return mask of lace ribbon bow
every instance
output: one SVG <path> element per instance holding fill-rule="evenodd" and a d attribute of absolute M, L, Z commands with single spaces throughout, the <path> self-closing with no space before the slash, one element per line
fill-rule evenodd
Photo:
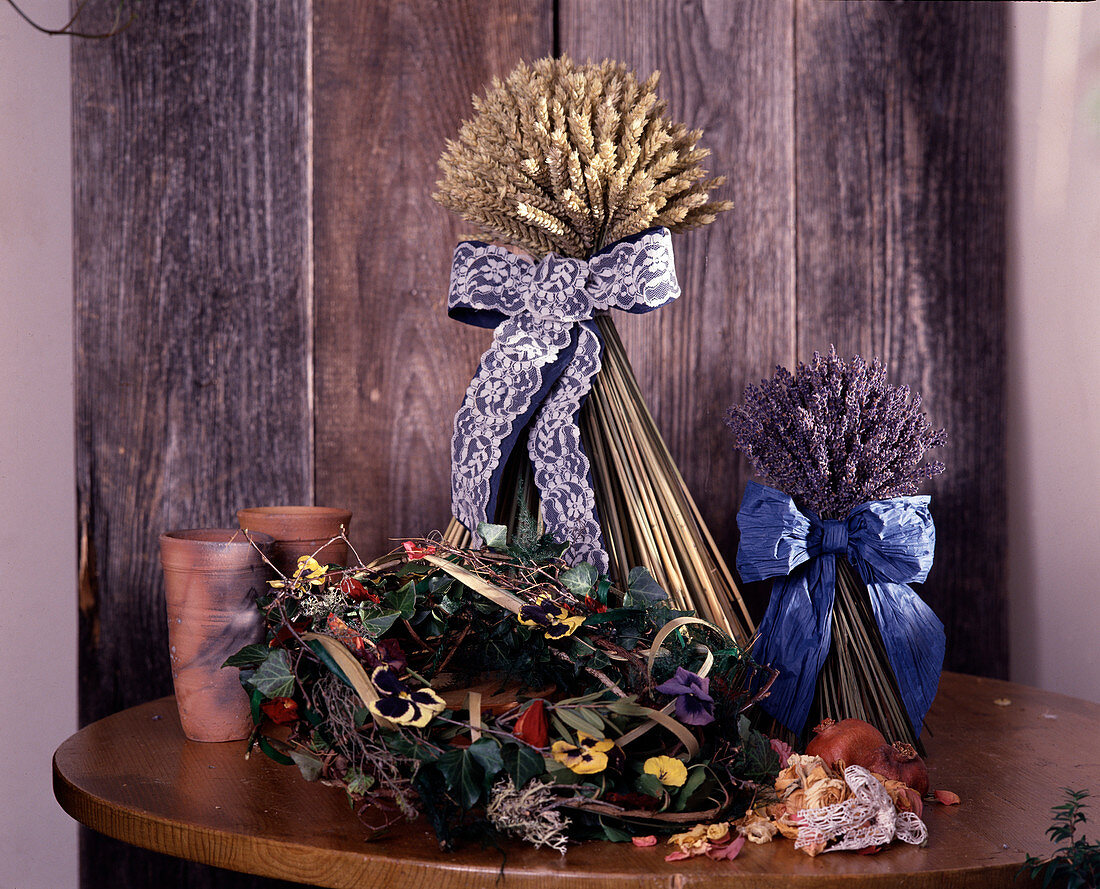
<path fill-rule="evenodd" d="M 854 794 L 850 799 L 818 809 L 803 809 L 798 812 L 799 827 L 795 849 L 822 845 L 838 839 L 826 851 L 856 850 L 886 845 L 896 838 L 913 845 L 922 845 L 927 839 L 927 827 L 912 811 L 898 812 L 884 786 L 865 768 L 858 766 L 847 766 L 843 777 Z"/>
<path fill-rule="evenodd" d="M 528 444 L 547 532 L 571 546 L 565 557 L 572 563 L 588 561 L 602 571 L 608 570 L 590 476 L 590 465 L 581 443 L 577 415 L 600 365 L 602 343 L 592 318 L 595 312 L 615 308 L 642 314 L 664 305 L 679 296 L 669 231 L 660 227 L 612 244 L 586 261 L 550 254 L 536 264 L 497 246 L 476 242 L 460 242 L 454 253 L 448 306 L 451 317 L 481 327 L 496 327 L 491 348 L 485 353 L 455 417 L 452 444 L 452 512 L 477 538 L 476 527 L 494 516 L 502 471 L 521 432 L 530 425 Z"/>
<path fill-rule="evenodd" d="M 753 657 L 780 672 L 761 706 L 792 730 L 801 733 L 811 705 L 819 671 L 830 649 L 837 556 L 845 556 L 866 584 L 875 618 L 908 715 L 917 736 L 937 689 L 945 651 L 944 625 L 907 583 L 924 581 L 934 560 L 935 531 L 926 496 L 899 497 L 860 504 L 843 520 L 823 520 L 811 512 L 802 513 L 787 494 L 749 481 L 738 516 L 741 535 L 736 568 L 746 582 L 775 578 L 767 611 L 759 627 L 760 643 Z"/>

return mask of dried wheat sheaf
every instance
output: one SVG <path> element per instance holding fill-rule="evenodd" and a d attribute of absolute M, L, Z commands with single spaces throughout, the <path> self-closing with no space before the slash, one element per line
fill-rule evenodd
<path fill-rule="evenodd" d="M 712 222 L 731 203 L 709 200 L 709 191 L 723 182 L 723 177 L 710 178 L 700 164 L 710 153 L 697 145 L 702 133 L 666 117 L 667 103 L 656 95 L 657 71 L 643 83 L 620 62 L 576 64 L 565 57 L 518 65 L 503 81 L 495 78 L 486 96 L 474 98 L 475 116 L 462 124 L 457 140 L 449 141 L 439 163 L 443 174 L 433 198 L 479 228 L 479 236 L 521 247 L 538 256 L 550 253 L 585 259 L 608 244 L 658 225 L 676 232 Z"/>

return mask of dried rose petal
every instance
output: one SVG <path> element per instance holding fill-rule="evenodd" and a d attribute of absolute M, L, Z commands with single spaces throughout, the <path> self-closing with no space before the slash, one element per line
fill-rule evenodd
<path fill-rule="evenodd" d="M 734 860 L 739 854 L 744 846 L 746 841 L 745 837 L 739 837 L 732 842 L 725 845 L 713 846 L 706 851 L 706 856 L 714 860 Z"/>
<path fill-rule="evenodd" d="M 656 835 L 648 835 L 650 836 L 632 837 L 632 843 L 638 847 L 651 847 L 656 845 L 658 841 Z"/>
<path fill-rule="evenodd" d="M 680 850 L 672 852 L 665 856 L 665 861 L 670 862 L 684 860 L 695 856 L 687 852 Z"/>
<path fill-rule="evenodd" d="M 770 738 L 769 744 L 773 750 L 778 755 L 781 768 L 785 768 L 789 758 L 794 751 L 792 747 L 787 743 L 781 740 L 774 738 Z"/>
<path fill-rule="evenodd" d="M 955 792 L 944 790 L 934 790 L 934 795 L 938 802 L 944 805 L 957 805 L 961 803 L 960 797 Z"/>
<path fill-rule="evenodd" d="M 420 546 L 411 541 L 405 541 L 402 545 L 409 559 L 414 560 L 421 559 L 430 554 L 435 554 L 437 550 L 436 547 L 429 545 Z"/>

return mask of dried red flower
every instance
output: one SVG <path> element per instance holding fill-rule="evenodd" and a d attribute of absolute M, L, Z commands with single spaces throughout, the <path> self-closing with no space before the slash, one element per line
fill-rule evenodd
<path fill-rule="evenodd" d="M 296 701 L 289 697 L 278 697 L 261 704 L 261 710 L 267 717 L 277 724 L 288 724 L 298 720 L 298 706 Z"/>
<path fill-rule="evenodd" d="M 427 545 L 420 546 L 412 541 L 405 541 L 402 545 L 409 559 L 423 559 L 426 555 L 435 554 L 437 550 L 435 546 Z"/>
<path fill-rule="evenodd" d="M 342 593 L 350 599 L 354 601 L 368 601 L 378 604 L 381 600 L 381 596 L 369 590 L 359 581 L 351 577 L 346 577 L 339 583 L 339 588 Z"/>
<path fill-rule="evenodd" d="M 527 708 L 516 721 L 513 731 L 515 737 L 534 747 L 541 748 L 547 747 L 549 743 L 549 729 L 545 706 L 545 702 L 541 699 L 536 699 Z"/>

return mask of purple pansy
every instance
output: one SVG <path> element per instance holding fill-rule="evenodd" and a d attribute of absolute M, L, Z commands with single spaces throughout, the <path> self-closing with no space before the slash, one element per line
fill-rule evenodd
<path fill-rule="evenodd" d="M 709 694 L 709 679 L 678 666 L 674 676 L 657 687 L 658 692 L 676 696 L 675 705 L 675 714 L 677 719 L 686 724 L 700 726 L 714 722 L 714 700 Z"/>

